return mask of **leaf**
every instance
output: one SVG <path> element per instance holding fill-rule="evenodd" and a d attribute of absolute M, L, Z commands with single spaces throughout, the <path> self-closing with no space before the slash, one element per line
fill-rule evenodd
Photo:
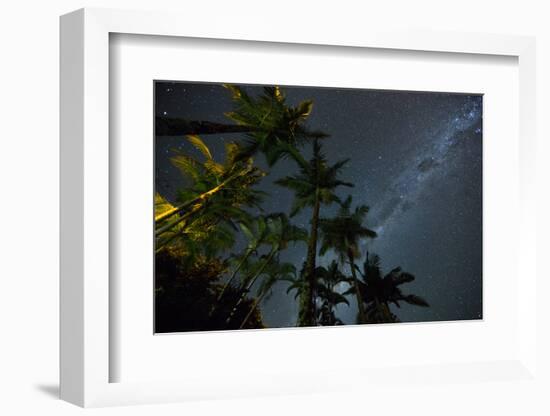
<path fill-rule="evenodd" d="M 249 241 L 253 241 L 254 239 L 253 233 L 252 232 L 248 226 L 242 223 L 239 224 L 239 225 L 242 231 L 245 235 L 246 237 Z"/>
<path fill-rule="evenodd" d="M 213 159 L 209 149 L 203 141 L 198 135 L 187 135 L 187 140 L 198 150 L 208 159 L 211 160 Z"/>
<path fill-rule="evenodd" d="M 347 290 L 342 293 L 345 296 L 350 295 L 354 295 L 356 292 L 355 288 L 352 285 L 351 287 L 347 289 Z"/>
<path fill-rule="evenodd" d="M 241 98 L 241 89 L 237 86 L 235 86 L 231 84 L 223 84 L 223 86 L 229 90 L 232 93 L 233 99 L 237 99 Z"/>
<path fill-rule="evenodd" d="M 302 198 L 302 199 L 295 198 L 292 205 L 290 215 L 290 217 L 294 217 L 296 215 L 305 207 L 310 204 L 308 200 Z"/>
<path fill-rule="evenodd" d="M 392 279 L 395 286 L 401 285 L 402 284 L 411 282 L 415 280 L 415 276 L 409 273 L 405 272 L 399 272 L 401 271 L 396 272 L 392 271 L 389 275 Z"/>
<path fill-rule="evenodd" d="M 201 176 L 200 168 L 201 164 L 189 156 L 181 154 L 178 154 L 170 159 L 173 165 L 180 170 L 180 172 L 186 176 L 190 177 L 192 180 L 196 181 L 200 180 Z"/>
<path fill-rule="evenodd" d="M 301 101 L 296 110 L 297 113 L 300 118 L 307 118 L 311 113 L 313 106 L 313 101 L 309 100 Z"/>
<path fill-rule="evenodd" d="M 204 162 L 204 166 L 208 169 L 208 171 L 212 173 L 217 177 L 222 177 L 225 172 L 225 171 L 224 167 L 220 164 L 211 159 L 208 160 Z"/>
<path fill-rule="evenodd" d="M 282 102 L 284 101 L 284 96 L 281 90 L 277 85 L 274 89 L 274 95 L 277 100 L 277 101 Z"/>
<path fill-rule="evenodd" d="M 163 197 L 157 192 L 155 195 L 154 205 L 155 209 L 155 221 L 158 216 L 159 216 L 169 211 L 172 211 L 176 208 L 171 204 Z"/>
<path fill-rule="evenodd" d="M 421 296 L 413 295 L 406 295 L 403 300 L 410 304 L 423 307 L 428 307 L 430 306 L 427 301 L 420 297 Z"/>
<path fill-rule="evenodd" d="M 347 300 L 345 296 L 336 292 L 332 292 L 331 296 L 332 298 L 332 303 L 335 305 L 339 305 L 337 304 L 343 303 L 347 305 L 349 305 L 349 301 Z"/>

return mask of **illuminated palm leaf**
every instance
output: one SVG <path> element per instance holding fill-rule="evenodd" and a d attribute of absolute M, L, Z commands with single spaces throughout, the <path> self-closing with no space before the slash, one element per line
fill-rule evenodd
<path fill-rule="evenodd" d="M 212 255 L 218 251 L 229 247 L 235 242 L 234 234 L 238 229 L 238 224 L 249 222 L 251 218 L 245 207 L 259 206 L 264 195 L 252 188 L 265 174 L 253 166 L 251 160 L 237 160 L 238 145 L 233 143 L 226 145 L 226 153 L 224 163 L 218 163 L 213 159 L 211 151 L 199 136 L 188 136 L 187 140 L 198 150 L 204 159 L 200 161 L 176 149 L 171 162 L 187 177 L 191 180 L 191 186 L 178 191 L 179 204 L 167 208 L 159 203 L 155 208 L 155 234 L 157 238 L 157 251 L 169 244 L 181 246 L 198 247 L 205 253 Z"/>
<path fill-rule="evenodd" d="M 306 142 L 315 139 L 326 137 L 326 134 L 316 131 L 311 131 L 306 128 L 304 123 L 312 111 L 313 104 L 311 100 L 302 101 L 296 107 L 292 107 L 287 104 L 285 95 L 279 87 L 265 87 L 262 94 L 257 97 L 251 97 L 243 88 L 233 85 L 224 86 L 231 92 L 235 107 L 233 111 L 226 113 L 226 116 L 241 126 L 249 128 L 247 135 L 247 142 L 243 147 L 241 156 L 245 158 L 252 156 L 257 152 L 263 152 L 270 167 L 280 159 L 289 156 L 301 164 L 305 163 L 297 148 Z"/>

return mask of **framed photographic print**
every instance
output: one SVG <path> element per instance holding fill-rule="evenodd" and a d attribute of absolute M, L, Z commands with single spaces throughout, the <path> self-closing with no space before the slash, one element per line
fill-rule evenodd
<path fill-rule="evenodd" d="M 469 34 L 386 33 L 371 29 L 359 35 L 344 31 L 329 36 L 313 23 L 306 37 L 298 28 L 283 32 L 271 23 L 237 36 L 226 21 L 211 30 L 192 22 L 182 28 L 180 17 L 170 14 L 84 9 L 62 17 L 61 24 L 61 397 L 83 407 L 276 394 L 371 389 L 383 398 L 389 385 L 404 390 L 413 385 L 429 391 L 434 384 L 463 382 L 481 388 L 484 382 L 535 382 L 536 322 L 534 253 L 533 176 L 534 42 L 531 38 Z M 509 217 L 520 218 L 521 227 L 510 229 Z"/>

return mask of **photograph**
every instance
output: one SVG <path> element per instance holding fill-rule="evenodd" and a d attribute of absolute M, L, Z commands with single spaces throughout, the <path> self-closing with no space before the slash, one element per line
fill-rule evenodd
<path fill-rule="evenodd" d="M 383 90 L 313 86 L 212 83 L 155 79 L 154 88 L 154 262 L 154 333 L 435 322 L 483 319 L 483 204 L 483 95 L 471 93 Z"/>

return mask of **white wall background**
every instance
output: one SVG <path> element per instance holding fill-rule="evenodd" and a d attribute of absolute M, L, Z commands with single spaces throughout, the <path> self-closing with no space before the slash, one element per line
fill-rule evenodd
<path fill-rule="evenodd" d="M 550 32 L 548 2 L 543 0 L 475 0 L 331 1 L 262 1 L 106 0 L 71 1 L 67 0 L 21 0 L 3 3 L 0 15 L 0 57 L 0 113 L 1 117 L 0 184 L 2 195 L 0 222 L 0 313 L 2 328 L 0 346 L 0 415 L 36 414 L 72 415 L 83 411 L 56 399 L 58 378 L 58 84 L 58 16 L 81 7 L 104 7 L 175 10 L 188 13 L 190 19 L 203 19 L 208 26 L 208 15 L 219 14 L 235 21 L 236 30 L 244 31 L 248 22 L 259 22 L 263 19 L 278 19 L 282 27 L 313 19 L 324 22 L 329 32 L 331 19 L 343 20 L 357 27 L 387 20 L 391 25 L 449 30 L 536 35 L 538 39 L 538 108 L 540 201 L 539 206 L 539 261 L 541 266 L 550 248 L 543 234 L 550 232 L 547 214 L 550 210 L 549 185 L 550 129 L 545 121 L 550 115 Z M 368 390 L 360 397 L 341 393 L 330 395 L 283 397 L 92 410 L 101 415 L 146 415 L 154 412 L 164 414 L 214 415 L 349 414 L 466 414 L 550 414 L 550 405 L 544 398 L 550 388 L 534 390 L 528 384 L 521 386 L 499 383 L 482 390 L 466 384 L 433 386 L 432 390 L 412 389 L 409 394 L 392 397 L 390 389 L 384 397 L 369 397 Z M 544 344 L 539 359 L 548 371 L 549 324 L 539 332 Z M 548 322 L 550 307 L 541 303 L 539 320 Z M 550 293 L 550 284 L 543 282 L 538 293 Z"/>

